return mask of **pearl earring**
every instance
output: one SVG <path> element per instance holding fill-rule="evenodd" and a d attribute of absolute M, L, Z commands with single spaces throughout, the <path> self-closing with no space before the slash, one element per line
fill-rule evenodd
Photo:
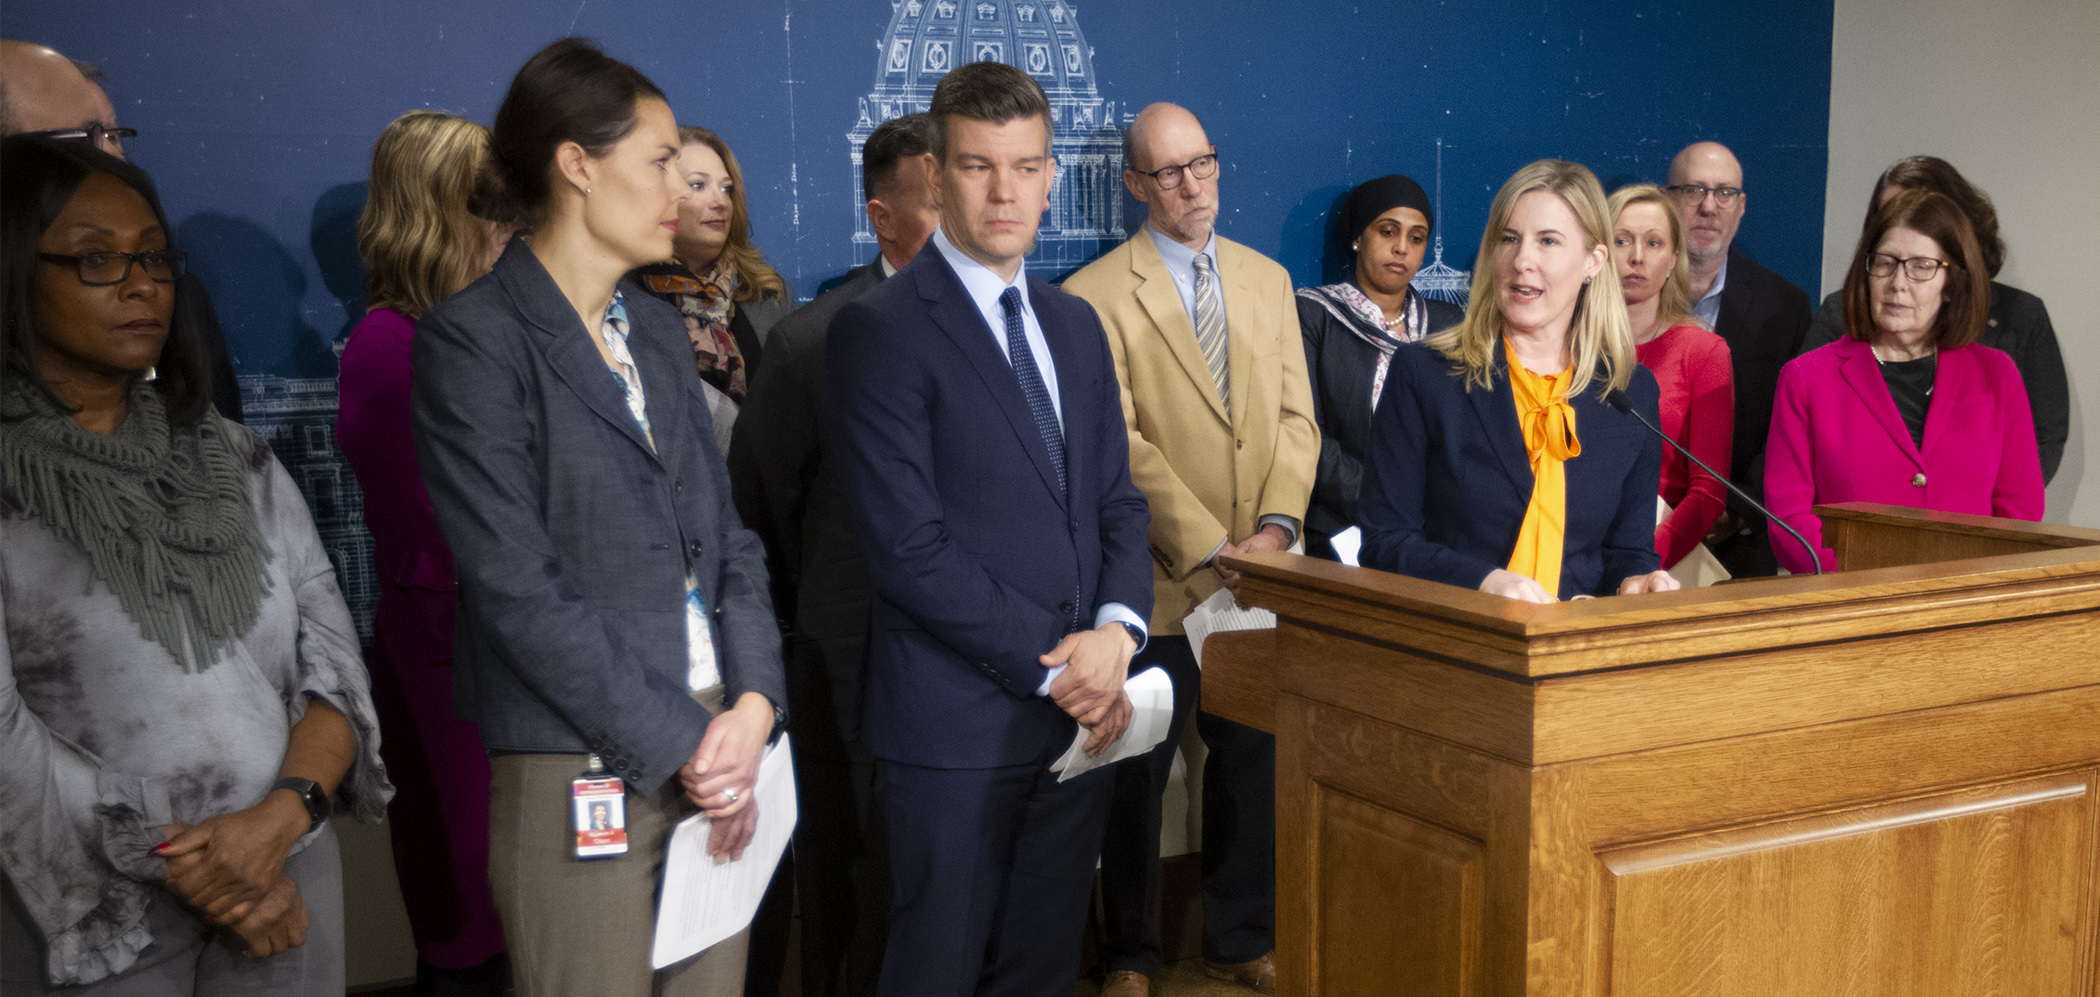
<path fill-rule="evenodd" d="M 592 188 L 587 186 L 585 190 L 586 195 L 592 194 Z"/>

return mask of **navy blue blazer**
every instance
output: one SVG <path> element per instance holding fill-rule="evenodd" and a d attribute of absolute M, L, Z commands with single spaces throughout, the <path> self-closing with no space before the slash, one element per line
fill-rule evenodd
<path fill-rule="evenodd" d="M 779 708 L 787 702 L 778 628 L 771 607 L 762 545 L 738 520 L 681 316 L 630 282 L 622 287 L 631 325 L 629 346 L 643 385 L 656 450 L 652 450 L 625 404 L 624 391 L 566 298 L 523 241 L 514 239 L 491 273 L 423 315 L 414 338 L 412 410 L 423 472 L 441 530 L 455 557 L 461 603 L 456 626 L 455 700 L 459 714 L 479 723 L 484 742 L 493 752 L 596 753 L 639 792 L 653 792 L 695 752 L 710 715 L 688 695 L 685 579 L 689 570 L 700 581 L 730 702 L 744 691 L 760 692 Z"/>
<path fill-rule="evenodd" d="M 1426 346 L 1407 344 L 1396 350 L 1373 422 L 1360 499 L 1364 534 L 1361 565 L 1472 589 L 1511 558 L 1534 483 L 1501 348 L 1496 348 L 1494 387 L 1467 389 L 1450 361 Z M 1654 542 L 1662 442 L 1637 422 L 1602 403 L 1596 382 L 1571 401 L 1581 453 L 1566 463 L 1567 521 L 1559 597 L 1615 594 L 1623 578 L 1659 570 Z M 1651 372 L 1636 365 L 1626 393 L 1638 412 L 1656 423 L 1659 388 Z"/>
<path fill-rule="evenodd" d="M 987 768 L 1031 763 L 1056 739 L 1070 739 L 1076 723 L 1037 691 L 1047 672 L 1037 659 L 1066 635 L 1077 592 L 1082 626 L 1091 626 L 1098 605 L 1119 601 L 1145 619 L 1153 598 L 1146 501 L 1130 480 L 1127 434 L 1107 338 L 1091 306 L 1030 276 L 1028 293 L 1056 367 L 1065 434 L 1070 500 L 1058 491 L 1055 472 L 1015 375 L 968 293 L 931 241 L 910 265 L 838 311 L 827 339 L 828 422 L 845 500 L 862 540 L 875 590 L 862 701 L 864 737 L 877 757 L 932 768 Z"/>

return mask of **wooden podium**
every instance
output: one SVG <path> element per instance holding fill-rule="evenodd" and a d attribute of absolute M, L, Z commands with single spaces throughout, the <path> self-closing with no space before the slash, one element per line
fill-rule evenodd
<path fill-rule="evenodd" d="M 1276 553 L 1236 559 L 1242 601 L 1280 614 L 1274 633 L 1214 636 L 1205 646 L 1204 706 L 1277 734 L 1277 942 L 1282 995 L 2095 995 L 2100 920 L 2100 532 L 1861 504 L 1821 509 L 1842 573 L 1746 582 L 1668 594 L 1533 606 L 1443 585 Z"/>

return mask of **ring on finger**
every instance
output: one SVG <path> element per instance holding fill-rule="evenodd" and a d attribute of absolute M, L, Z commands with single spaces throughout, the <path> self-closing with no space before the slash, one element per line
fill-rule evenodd
<path fill-rule="evenodd" d="M 721 791 L 727 799 L 729 803 L 733 804 L 740 798 L 734 788 L 725 788 Z"/>

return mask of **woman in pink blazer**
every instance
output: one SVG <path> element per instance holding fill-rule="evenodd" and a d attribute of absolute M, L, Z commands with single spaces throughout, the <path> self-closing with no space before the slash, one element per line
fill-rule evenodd
<path fill-rule="evenodd" d="M 2018 370 L 2007 354 L 1976 343 L 1989 313 L 1989 279 L 1970 222 L 1953 201 L 1935 192 L 1912 189 L 1889 201 L 1866 226 L 1843 289 L 1846 336 L 1789 362 L 1780 378 L 1767 451 L 1767 502 L 1775 516 L 1791 524 L 1818 547 L 1825 571 L 1835 566 L 1835 553 L 1822 545 L 1821 522 L 1811 509 L 1819 503 L 1868 502 L 2038 521 L 2044 510 L 2043 483 L 2028 398 Z M 1790 536 L 1775 528 L 1771 539 L 1780 564 L 1796 574 L 1812 570 L 1807 554 Z"/>

